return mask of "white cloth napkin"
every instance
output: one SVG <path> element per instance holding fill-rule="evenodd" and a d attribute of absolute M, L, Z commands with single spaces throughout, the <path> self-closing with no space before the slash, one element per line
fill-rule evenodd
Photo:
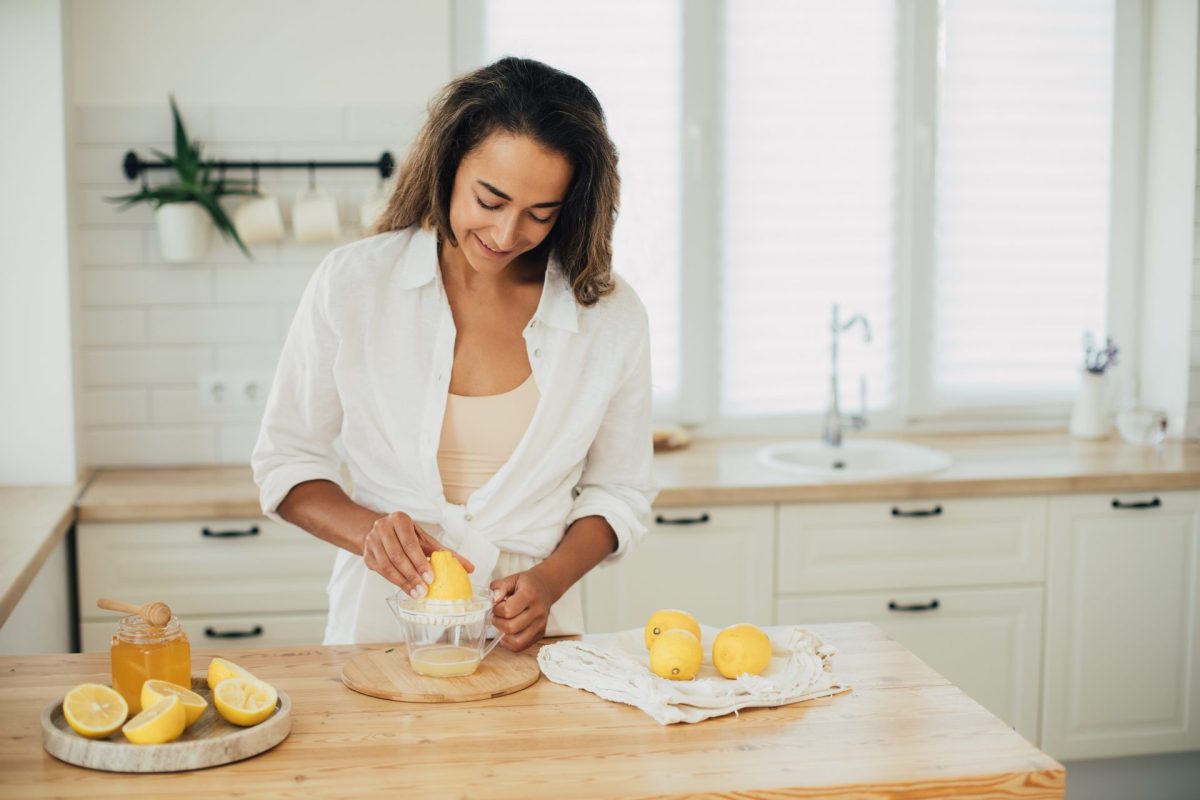
<path fill-rule="evenodd" d="M 582 641 L 563 641 L 544 646 L 537 656 L 542 673 L 551 681 L 591 692 L 606 699 L 637 706 L 663 725 L 679 722 L 696 722 L 711 717 L 724 715 L 748 707 L 772 707 L 842 693 L 851 687 L 833 680 L 830 661 L 837 651 L 803 628 L 792 626 L 763 628 L 771 640 L 773 654 L 769 665 L 760 676 L 744 674 L 733 680 L 722 677 L 711 663 L 711 643 L 720 629 L 701 625 L 702 641 L 705 656 L 700 673 L 693 681 L 670 681 L 651 672 L 642 629 L 635 629 Z"/>

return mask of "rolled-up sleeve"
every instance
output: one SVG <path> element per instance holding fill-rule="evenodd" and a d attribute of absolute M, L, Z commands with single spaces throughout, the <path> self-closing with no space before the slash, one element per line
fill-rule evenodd
<path fill-rule="evenodd" d="M 651 505 L 657 493 L 653 471 L 651 372 L 648 327 L 643 315 L 643 327 L 637 351 L 629 361 L 632 365 L 608 405 L 602 422 L 587 455 L 567 525 L 583 517 L 601 516 L 609 523 L 616 535 L 618 546 L 601 564 L 606 566 L 617 562 L 634 549 L 646 536 Z"/>
<path fill-rule="evenodd" d="M 339 483 L 340 460 L 334 445 L 342 426 L 342 408 L 334 378 L 334 364 L 338 347 L 338 339 L 329 317 L 329 283 L 334 266 L 332 254 L 322 262 L 309 281 L 289 330 L 267 400 L 258 438 L 251 459 L 254 479 L 259 488 L 261 508 L 269 518 L 278 520 L 277 508 L 293 487 L 304 481 L 324 479 Z"/>

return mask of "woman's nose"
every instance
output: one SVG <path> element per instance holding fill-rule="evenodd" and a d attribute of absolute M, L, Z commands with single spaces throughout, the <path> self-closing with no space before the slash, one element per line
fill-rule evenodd
<path fill-rule="evenodd" d="M 504 216 L 497 228 L 496 237 L 496 243 L 499 248 L 506 251 L 513 249 L 517 243 L 519 223 L 519 213 L 511 213 Z"/>

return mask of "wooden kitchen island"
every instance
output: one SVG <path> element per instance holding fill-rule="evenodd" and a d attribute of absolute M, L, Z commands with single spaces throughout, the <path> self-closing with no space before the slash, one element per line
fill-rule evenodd
<path fill-rule="evenodd" d="M 290 737 L 273 750 L 239 763 L 189 773 L 126 775 L 93 771 L 61 763 L 42 750 L 39 717 L 44 706 L 81 681 L 109 682 L 108 654 L 0 658 L 0 797 L 358 797 L 387 794 L 394 797 L 507 797 L 540 798 L 631 797 L 1062 798 L 1066 770 L 870 624 L 809 625 L 818 636 L 838 647 L 833 673 L 854 690 L 832 698 L 776 708 L 753 709 L 695 724 L 660 725 L 639 710 L 545 680 L 510 696 L 456 704 L 413 704 L 384 701 L 354 693 L 340 683 L 341 666 L 365 647 L 274 648 L 236 652 L 236 660 L 292 696 L 294 721 Z M 194 652 L 193 671 L 202 672 L 214 650 Z"/>

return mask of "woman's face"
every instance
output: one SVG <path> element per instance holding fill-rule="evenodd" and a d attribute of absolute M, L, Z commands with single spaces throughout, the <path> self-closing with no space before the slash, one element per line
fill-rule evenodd
<path fill-rule="evenodd" d="M 450 201 L 450 225 L 468 265 L 479 273 L 497 275 L 518 256 L 537 247 L 553 229 L 572 176 L 572 167 L 563 155 L 546 149 L 532 138 L 496 131 L 463 158 L 458 168 Z"/>

